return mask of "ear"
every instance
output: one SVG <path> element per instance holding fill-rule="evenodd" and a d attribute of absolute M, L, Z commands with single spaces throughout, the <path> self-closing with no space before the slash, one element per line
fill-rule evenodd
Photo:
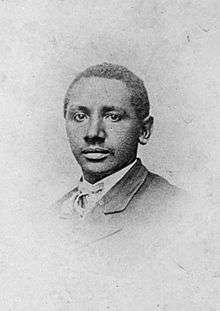
<path fill-rule="evenodd" d="M 142 119 L 141 129 L 140 127 L 139 143 L 143 145 L 145 145 L 150 137 L 153 129 L 153 117 L 149 115 L 143 121 Z"/>

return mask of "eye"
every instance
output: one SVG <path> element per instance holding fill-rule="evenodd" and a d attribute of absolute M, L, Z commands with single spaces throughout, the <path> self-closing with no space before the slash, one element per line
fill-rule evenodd
<path fill-rule="evenodd" d="M 73 120 L 77 122 L 82 122 L 86 119 L 87 119 L 88 116 L 84 113 L 82 112 L 75 112 L 72 117 Z"/>
<path fill-rule="evenodd" d="M 108 119 L 113 122 L 117 122 L 121 120 L 122 119 L 122 115 L 119 113 L 109 113 L 104 117 L 107 119 Z"/>

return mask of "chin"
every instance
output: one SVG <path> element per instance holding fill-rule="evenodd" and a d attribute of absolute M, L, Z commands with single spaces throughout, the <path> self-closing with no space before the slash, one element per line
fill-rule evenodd
<path fill-rule="evenodd" d="M 83 171 L 90 174 L 111 175 L 109 174 L 111 174 L 116 171 L 117 171 L 117 166 L 112 165 L 112 164 L 113 163 L 109 164 L 99 161 L 88 161 L 87 163 L 83 163 L 82 167 L 81 165 Z"/>

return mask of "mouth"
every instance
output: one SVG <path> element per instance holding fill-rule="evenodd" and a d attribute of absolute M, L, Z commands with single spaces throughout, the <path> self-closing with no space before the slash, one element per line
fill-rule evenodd
<path fill-rule="evenodd" d="M 86 159 L 91 160 L 101 160 L 107 158 L 110 153 L 110 151 L 106 149 L 102 148 L 87 148 L 82 151 L 82 153 Z"/>

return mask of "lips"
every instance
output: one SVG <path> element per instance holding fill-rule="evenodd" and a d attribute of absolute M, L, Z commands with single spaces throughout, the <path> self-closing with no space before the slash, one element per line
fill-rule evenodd
<path fill-rule="evenodd" d="M 87 148 L 82 151 L 82 153 L 84 156 L 86 158 L 90 160 L 98 160 L 105 159 L 110 153 L 111 152 L 107 149 L 101 148 Z"/>

